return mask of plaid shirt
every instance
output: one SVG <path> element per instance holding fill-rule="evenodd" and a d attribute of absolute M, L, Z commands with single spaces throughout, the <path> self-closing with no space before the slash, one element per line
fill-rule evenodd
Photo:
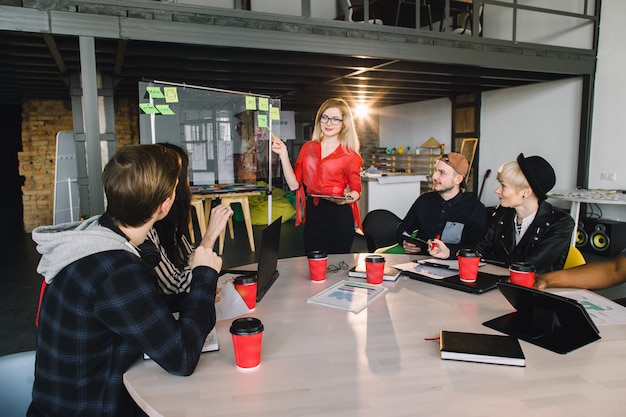
<path fill-rule="evenodd" d="M 165 298 L 158 290 L 154 270 L 134 254 L 120 250 L 97 253 L 74 262 L 63 269 L 46 288 L 42 301 L 37 340 L 37 358 L 32 403 L 27 416 L 124 416 L 143 415 L 124 388 L 122 378 L 124 372 L 145 353 L 167 371 L 177 375 L 190 375 L 197 365 L 204 339 L 215 323 L 215 301 L 217 273 L 209 267 L 194 268 L 190 293 L 185 295 L 180 307 L 180 319 L 175 321 L 166 303 Z"/>

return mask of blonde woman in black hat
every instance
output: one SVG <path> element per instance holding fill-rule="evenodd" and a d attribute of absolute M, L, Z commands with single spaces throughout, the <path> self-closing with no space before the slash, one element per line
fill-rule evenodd
<path fill-rule="evenodd" d="M 484 259 L 494 261 L 507 267 L 513 262 L 526 262 L 534 265 L 538 273 L 553 271 L 562 269 L 568 253 L 574 225 L 573 219 L 566 213 L 546 202 L 547 194 L 555 186 L 556 178 L 552 166 L 541 156 L 525 156 L 521 153 L 516 160 L 504 164 L 498 169 L 497 179 L 501 185 L 495 191 L 501 203 L 490 219 L 485 236 L 477 246 Z M 431 252 L 432 256 L 447 257 L 447 248 L 441 248 L 441 256 Z"/>

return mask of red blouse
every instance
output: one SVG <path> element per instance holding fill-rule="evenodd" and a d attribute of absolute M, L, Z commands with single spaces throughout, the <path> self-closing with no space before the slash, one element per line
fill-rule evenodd
<path fill-rule="evenodd" d="M 306 194 L 317 194 L 343 196 L 347 186 L 352 191 L 356 191 L 360 194 L 362 189 L 361 184 L 360 171 L 362 164 L 362 159 L 359 154 L 347 148 L 345 149 L 340 145 L 329 155 L 321 159 L 321 143 L 316 141 L 309 141 L 303 145 L 296 162 L 294 171 L 300 186 L 296 193 L 296 226 L 302 222 L 306 211 Z M 354 221 L 361 228 L 361 221 L 357 203 L 353 201 L 351 205 Z M 316 206 L 320 200 L 314 197 L 313 202 Z"/>

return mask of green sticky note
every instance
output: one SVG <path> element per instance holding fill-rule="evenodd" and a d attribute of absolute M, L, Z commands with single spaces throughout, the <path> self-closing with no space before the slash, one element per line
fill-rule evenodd
<path fill-rule="evenodd" d="M 245 100 L 246 110 L 255 110 L 257 109 L 256 104 L 256 97 L 246 96 Z"/>
<path fill-rule="evenodd" d="M 258 127 L 265 128 L 268 126 L 267 121 L 267 115 L 263 115 L 259 114 L 257 117 L 257 123 Z"/>
<path fill-rule="evenodd" d="M 158 104 L 155 106 L 160 113 L 164 115 L 173 115 L 175 114 L 170 108 L 169 104 Z"/>
<path fill-rule="evenodd" d="M 276 107 L 272 107 L 270 110 L 270 119 L 273 120 L 280 120 L 280 109 Z"/>
<path fill-rule="evenodd" d="M 164 89 L 165 99 L 166 103 L 177 103 L 179 100 L 178 101 L 177 88 L 175 87 L 164 87 Z"/>
<path fill-rule="evenodd" d="M 150 86 L 146 88 L 147 93 L 153 98 L 164 98 L 164 96 L 160 88 L 161 87 L 152 86 Z"/>
<path fill-rule="evenodd" d="M 260 97 L 258 101 L 258 106 L 259 110 L 263 111 L 267 111 L 269 108 L 269 100 L 266 98 Z"/>
<path fill-rule="evenodd" d="M 159 112 L 159 110 L 151 103 L 140 103 L 139 106 L 142 111 L 147 114 L 158 114 Z"/>

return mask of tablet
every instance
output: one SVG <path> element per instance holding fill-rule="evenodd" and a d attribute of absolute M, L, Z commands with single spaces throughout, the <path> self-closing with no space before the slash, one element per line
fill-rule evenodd
<path fill-rule="evenodd" d="M 320 194 L 312 194 L 309 196 L 313 197 L 330 199 L 345 200 L 345 201 L 349 200 L 353 200 L 351 197 L 341 196 L 324 195 Z"/>
<path fill-rule="evenodd" d="M 403 232 L 402 235 L 403 240 L 404 240 L 417 246 L 426 245 L 429 243 L 425 240 L 416 236 L 415 237 L 408 234 L 407 232 Z"/>
<path fill-rule="evenodd" d="M 599 330 L 589 316 L 583 305 L 577 301 L 559 295 L 524 287 L 509 283 L 499 283 L 498 288 L 516 311 L 482 323 L 485 326 L 560 354 L 564 354 L 597 340 L 600 339 Z"/>

